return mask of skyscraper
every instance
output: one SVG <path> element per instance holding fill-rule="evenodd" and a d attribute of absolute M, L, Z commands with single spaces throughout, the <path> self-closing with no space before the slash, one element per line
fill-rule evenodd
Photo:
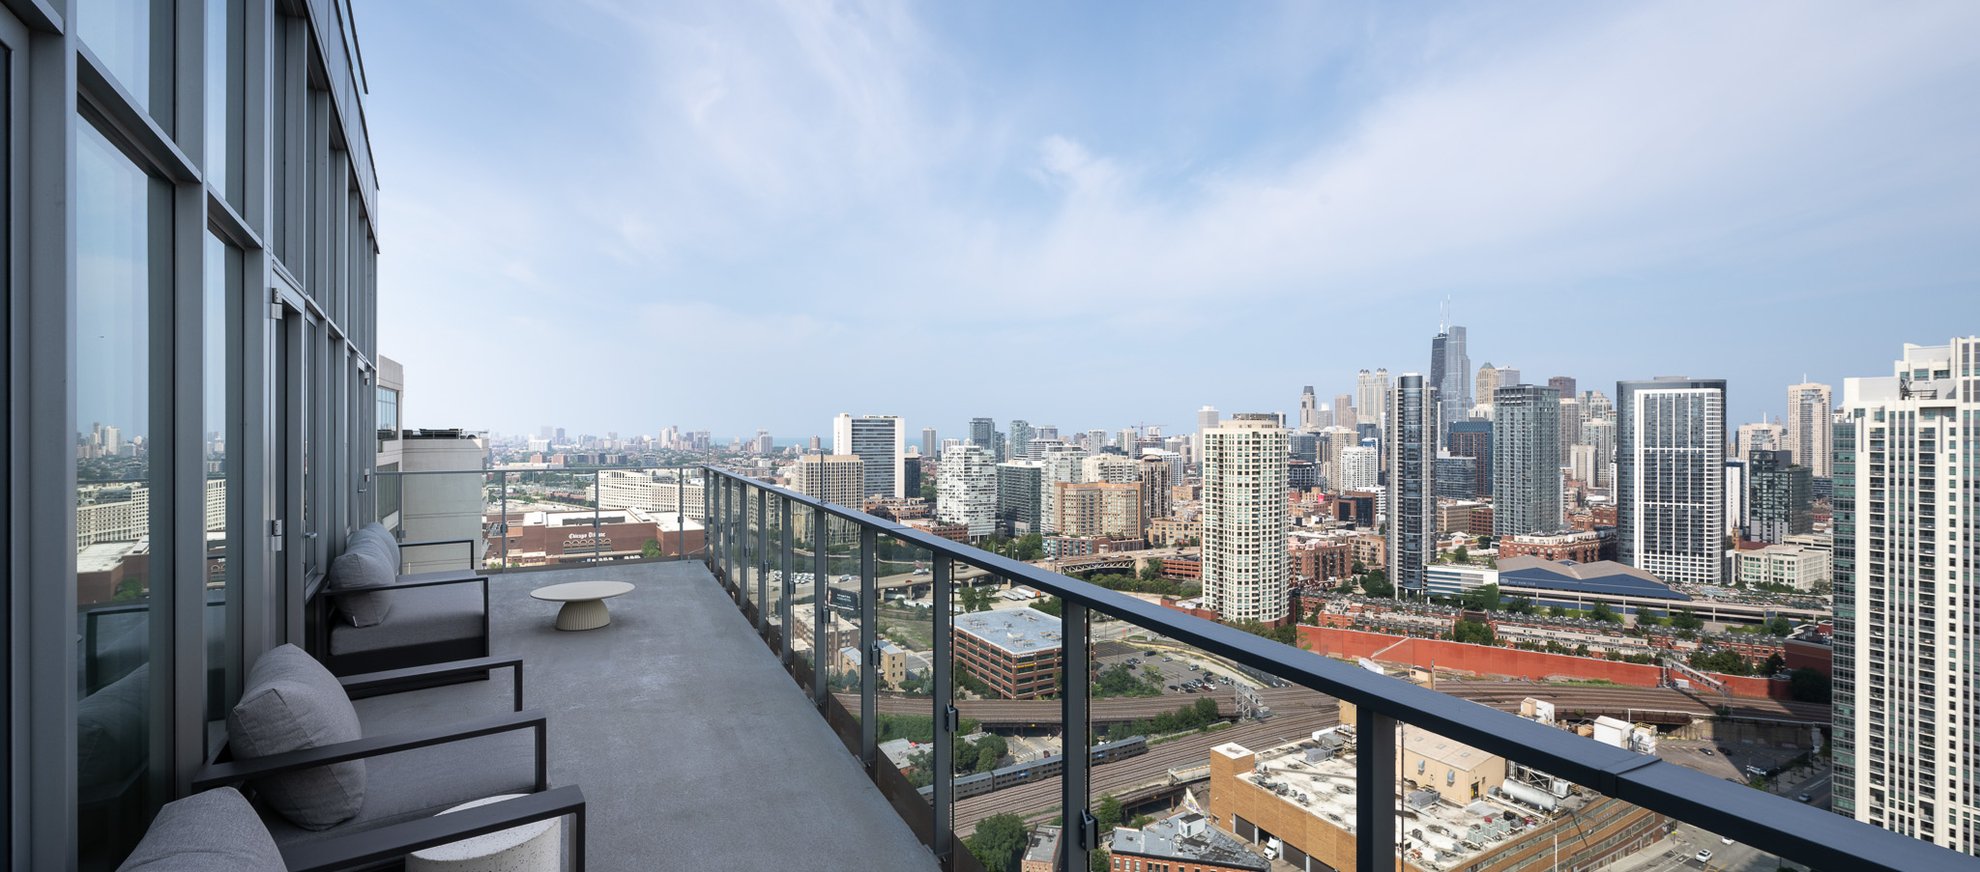
<path fill-rule="evenodd" d="M 791 485 L 793 489 L 805 495 L 843 506 L 858 507 L 863 503 L 864 472 L 862 459 L 853 455 L 838 455 L 808 454 L 800 457 L 793 470 Z M 834 542 L 857 540 L 857 530 L 850 525 L 828 525 Z M 811 512 L 796 513 L 798 535 L 807 539 L 811 537 Z"/>
<path fill-rule="evenodd" d="M 1835 637 L 1833 666 L 1834 810 L 1869 823 L 1971 854 L 1980 852 L 1980 795 L 1971 776 L 1979 718 L 1980 673 L 1972 659 L 1980 643 L 1980 614 L 1974 610 L 1972 567 L 1980 566 L 1980 547 L 1972 534 L 1973 508 L 1980 497 L 1974 469 L 1980 405 L 1974 386 L 1980 377 L 1980 336 L 1936 346 L 1905 345 L 1891 376 L 1845 379 L 1842 422 L 1833 431 Z"/>
<path fill-rule="evenodd" d="M 1000 532 L 1013 537 L 1042 532 L 1043 478 L 1043 463 L 1030 460 L 1018 460 L 998 464 L 996 469 L 997 481 L 997 498 L 996 511 Z"/>
<path fill-rule="evenodd" d="M 921 456 L 933 458 L 938 456 L 940 445 L 937 429 L 931 427 L 926 427 L 921 432 Z"/>
<path fill-rule="evenodd" d="M 1142 486 L 1143 509 L 1142 518 L 1144 526 L 1153 520 L 1168 517 L 1172 512 L 1170 462 L 1161 456 L 1149 455 L 1137 459 L 1140 466 L 1139 482 Z"/>
<path fill-rule="evenodd" d="M 1499 377 L 1499 370 L 1488 361 L 1483 364 L 1478 370 L 1475 379 L 1475 395 L 1478 405 L 1490 405 L 1494 400 L 1496 390 L 1501 384 Z"/>
<path fill-rule="evenodd" d="M 1594 480 L 1585 483 L 1600 488 L 1613 488 L 1613 466 L 1615 443 L 1615 422 L 1605 417 L 1588 417 L 1583 426 L 1583 441 L 1593 449 L 1592 461 Z"/>
<path fill-rule="evenodd" d="M 1387 369 L 1378 369 L 1372 372 L 1363 368 L 1357 375 L 1355 407 L 1362 411 L 1364 423 L 1374 423 L 1382 432 L 1387 430 L 1387 396 L 1390 385 L 1390 378 Z"/>
<path fill-rule="evenodd" d="M 1548 378 L 1547 387 L 1554 389 L 1562 400 L 1577 399 L 1577 383 L 1575 377 L 1558 375 Z"/>
<path fill-rule="evenodd" d="M 1392 394 L 1389 417 L 1394 427 L 1386 445 L 1390 460 L 1387 502 L 1389 513 L 1388 546 L 1391 580 L 1399 596 L 1404 592 L 1420 593 L 1424 588 L 1426 566 L 1435 553 L 1435 520 L 1434 467 L 1437 393 L 1419 373 L 1402 374 Z"/>
<path fill-rule="evenodd" d="M 1026 459 L 1029 455 L 1029 445 L 1035 434 L 1033 429 L 1027 420 L 1020 419 L 1012 419 L 1009 425 L 1009 433 L 1007 443 L 1007 460 Z"/>
<path fill-rule="evenodd" d="M 1619 558 L 1622 563 L 1655 574 L 1667 582 L 1718 585 L 1726 583 L 1723 569 L 1726 528 L 1725 493 L 1725 380 L 1661 377 L 1652 380 L 1618 382 L 1617 491 Z"/>
<path fill-rule="evenodd" d="M 1552 388 L 1529 385 L 1500 386 L 1495 395 L 1492 427 L 1493 477 L 1493 534 L 1497 537 L 1561 531 L 1562 527 L 1561 482 L 1562 446 L 1559 440 L 1561 405 L 1558 392 Z"/>
<path fill-rule="evenodd" d="M 1329 421 L 1323 414 L 1323 427 L 1327 425 L 1353 428 L 1358 425 L 1360 418 L 1359 409 L 1355 406 L 1353 397 L 1347 394 L 1335 395 L 1333 414 Z"/>
<path fill-rule="evenodd" d="M 1315 391 L 1313 385 L 1305 385 L 1302 391 L 1299 403 L 1298 429 L 1305 431 L 1316 430 L 1325 425 L 1320 421 L 1320 412 Z"/>
<path fill-rule="evenodd" d="M 1082 462 L 1087 453 L 1081 448 L 1058 441 L 1034 440 L 1033 444 L 1042 469 L 1041 477 L 1041 518 L 1042 532 L 1049 534 L 1056 532 L 1056 483 L 1070 483 L 1083 481 Z"/>
<path fill-rule="evenodd" d="M 971 540 L 990 535 L 996 531 L 997 511 L 997 480 L 996 465 L 988 448 L 974 444 L 966 444 L 945 449 L 942 455 L 937 488 L 936 518 L 944 522 L 964 525 Z"/>
<path fill-rule="evenodd" d="M 1742 424 L 1736 430 L 1735 453 L 1740 460 L 1748 460 L 1754 451 L 1769 451 L 1785 448 L 1784 441 L 1785 428 L 1781 424 L 1768 422 Z"/>
<path fill-rule="evenodd" d="M 1340 491 L 1359 490 L 1364 491 L 1373 490 L 1379 486 L 1379 461 L 1378 452 L 1375 448 L 1357 445 L 1344 448 L 1339 453 L 1338 487 Z"/>
<path fill-rule="evenodd" d="M 900 417 L 889 415 L 852 416 L 848 413 L 842 413 L 834 419 L 832 454 L 858 456 L 862 462 L 865 483 L 861 497 L 880 496 L 898 498 L 906 496 L 904 424 Z"/>
<path fill-rule="evenodd" d="M 1747 538 L 1758 542 L 1781 543 L 1789 536 L 1810 533 L 1813 527 L 1811 470 L 1794 462 L 1789 451 L 1755 451 L 1746 463 Z"/>
<path fill-rule="evenodd" d="M 968 441 L 989 451 L 994 452 L 996 443 L 996 431 L 993 419 L 986 417 L 978 417 L 970 419 Z"/>
<path fill-rule="evenodd" d="M 1832 390 L 1830 385 L 1818 383 L 1790 385 L 1787 390 L 1787 413 L 1783 447 L 1792 454 L 1794 463 L 1807 467 L 1814 478 L 1831 478 L 1831 446 L 1833 413 Z"/>
<path fill-rule="evenodd" d="M 1442 445 L 1442 429 L 1447 423 L 1468 417 L 1473 404 L 1471 393 L 1473 382 L 1466 346 L 1466 328 L 1447 324 L 1433 340 L 1433 353 L 1431 379 L 1428 386 L 1437 391 L 1438 402 L 1430 436 L 1434 443 L 1432 450 Z"/>
<path fill-rule="evenodd" d="M 1230 421 L 1203 431 L 1203 553 L 1202 579 L 1205 604 L 1227 620 L 1277 621 L 1287 616 L 1288 564 L 1286 542 L 1289 520 L 1287 497 L 1287 436 L 1273 414 L 1237 414 Z"/>
<path fill-rule="evenodd" d="M 1493 425 L 1490 419 L 1474 419 L 1452 423 L 1448 429 L 1449 449 L 1452 455 L 1474 457 L 1477 461 L 1475 492 L 1478 496 L 1491 497 L 1493 485 Z"/>

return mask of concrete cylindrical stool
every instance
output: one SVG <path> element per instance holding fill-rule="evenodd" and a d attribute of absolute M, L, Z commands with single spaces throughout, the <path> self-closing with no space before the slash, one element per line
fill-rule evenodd
<path fill-rule="evenodd" d="M 406 859 L 406 872 L 558 872 L 561 868 L 561 818 L 551 818 L 415 852 Z M 440 813 L 444 814 L 519 797 L 521 793 L 487 798 L 459 805 Z"/>

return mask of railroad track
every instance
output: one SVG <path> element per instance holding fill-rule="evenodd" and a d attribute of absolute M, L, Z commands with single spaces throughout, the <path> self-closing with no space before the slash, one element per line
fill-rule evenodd
<path fill-rule="evenodd" d="M 1609 713 L 1634 709 L 1682 712 L 1703 718 L 1718 714 L 1709 703 L 1711 697 L 1700 698 L 1669 688 L 1600 687 L 1541 684 L 1511 681 L 1464 681 L 1443 683 L 1438 688 L 1441 692 L 1504 710 L 1515 711 L 1523 698 L 1533 697 L 1553 702 L 1558 710 L 1579 710 Z M 1731 697 L 1730 702 L 1733 716 L 1823 722 L 1830 720 L 1829 707 L 1823 704 L 1753 698 Z"/>
<path fill-rule="evenodd" d="M 1232 741 L 1257 750 L 1308 737 L 1312 732 L 1337 724 L 1337 709 L 1328 707 L 1285 715 L 1202 734 L 1193 734 L 1153 746 L 1146 754 L 1094 767 L 1091 773 L 1091 795 L 1117 794 L 1166 776 L 1168 769 L 1204 765 L 1212 747 Z M 1061 803 L 1061 777 L 1054 776 L 1028 784 L 968 798 L 956 803 L 954 829 L 958 837 L 967 837 L 981 820 L 1000 813 L 1015 813 L 1031 822 L 1042 819 Z"/>

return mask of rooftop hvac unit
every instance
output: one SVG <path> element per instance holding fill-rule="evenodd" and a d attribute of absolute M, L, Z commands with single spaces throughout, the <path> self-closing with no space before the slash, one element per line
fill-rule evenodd
<path fill-rule="evenodd" d="M 1439 795 L 1437 791 L 1430 789 L 1425 789 L 1410 792 L 1406 797 L 1406 805 L 1410 808 L 1419 810 L 1435 806 L 1439 799 Z"/>

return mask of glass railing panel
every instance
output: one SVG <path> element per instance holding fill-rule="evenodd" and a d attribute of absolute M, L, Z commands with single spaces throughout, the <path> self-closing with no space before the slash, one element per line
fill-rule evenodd
<path fill-rule="evenodd" d="M 1336 726 L 1339 715 L 1332 700 L 1155 630 L 1096 612 L 1090 618 L 1090 803 L 1098 838 L 1092 852 L 1108 863 L 1117 852 L 1126 863 L 1189 863 L 1200 859 L 1189 846 L 1202 845 L 1261 864 L 1276 855 L 1255 811 L 1241 818 L 1225 807 L 1217 776 L 1232 769 L 1232 747 L 1272 746 L 1309 739 L 1314 732 Z M 1104 587 L 1140 592 L 1129 595 L 1170 610 L 1178 621 L 1212 614 L 1203 608 L 1195 580 L 1165 578 L 1132 563 L 1122 568 L 1098 570 L 1088 579 Z M 1245 624 L 1262 635 L 1274 634 L 1272 628 Z M 1355 868 L 1352 855 L 1333 868 Z M 1307 868 L 1302 857 L 1295 856 L 1295 868 Z M 1183 853 L 1163 853 L 1165 845 Z M 1277 633 L 1290 640 L 1290 629 Z"/>
<path fill-rule="evenodd" d="M 792 605 L 793 573 L 786 572 L 783 521 L 787 518 L 784 498 L 769 494 L 764 505 L 764 533 L 757 566 L 764 574 L 764 584 L 760 589 L 764 599 L 764 634 L 772 649 L 777 651 L 788 666 L 790 660 L 792 639 L 788 630 Z"/>
<path fill-rule="evenodd" d="M 877 693 L 875 781 L 924 844 L 935 847 L 932 789 L 936 768 L 934 743 L 938 718 L 946 704 L 935 697 L 935 622 L 933 614 L 932 554 L 891 536 L 874 535 L 876 575 L 875 634 L 884 649 L 892 649 L 875 663 L 878 682 L 884 689 Z"/>
<path fill-rule="evenodd" d="M 822 548 L 824 559 L 824 578 L 812 582 L 822 600 L 825 625 L 818 648 L 821 662 L 826 664 L 828 698 L 825 709 L 827 720 L 846 745 L 865 762 L 872 763 L 871 749 L 867 746 L 866 713 L 872 700 L 862 700 L 863 673 L 871 650 L 873 693 L 899 693 L 906 681 L 904 652 L 896 643 L 881 640 L 876 632 L 868 632 L 867 613 L 873 605 L 863 582 L 861 555 L 861 529 L 849 520 L 826 515 L 821 534 L 815 537 L 813 549 Z M 809 566 L 817 566 L 815 552 Z"/>
<path fill-rule="evenodd" d="M 1035 852 L 1042 861 L 1056 851 L 1055 836 L 1062 814 L 1065 732 L 1063 728 L 1067 633 L 1049 601 L 1030 596 L 1031 591 L 974 566 L 956 564 L 952 600 L 954 627 L 949 651 L 959 726 L 953 758 L 952 829 L 961 844 L 957 857 L 986 869 L 1014 868 Z"/>

